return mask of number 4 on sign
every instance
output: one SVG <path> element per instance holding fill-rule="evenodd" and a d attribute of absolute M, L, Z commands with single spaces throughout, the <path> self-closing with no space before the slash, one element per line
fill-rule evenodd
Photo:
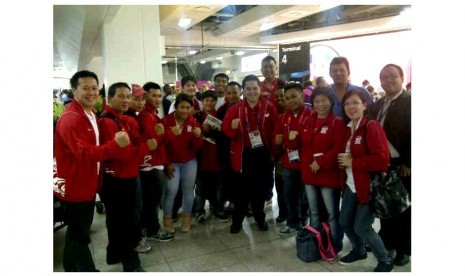
<path fill-rule="evenodd" d="M 287 55 L 283 55 L 282 62 L 282 63 L 287 64 Z"/>

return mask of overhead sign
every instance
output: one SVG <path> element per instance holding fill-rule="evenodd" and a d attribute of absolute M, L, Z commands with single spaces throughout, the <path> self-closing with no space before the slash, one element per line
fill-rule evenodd
<path fill-rule="evenodd" d="M 299 43 L 284 45 L 279 45 L 279 78 L 284 80 L 293 81 L 302 81 L 309 74 L 310 58 L 309 42 L 303 42 Z"/>

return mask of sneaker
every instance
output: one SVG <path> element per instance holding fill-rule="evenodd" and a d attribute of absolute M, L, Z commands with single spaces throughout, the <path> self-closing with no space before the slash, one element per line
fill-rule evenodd
<path fill-rule="evenodd" d="M 159 231 L 156 235 L 154 235 L 147 237 L 147 240 L 151 241 L 164 242 L 168 242 L 174 239 L 174 234 L 170 233 L 167 233 L 163 231 Z"/>
<path fill-rule="evenodd" d="M 256 223 L 260 231 L 268 231 L 269 229 L 268 224 L 264 221 L 262 222 L 258 222 Z"/>
<path fill-rule="evenodd" d="M 299 229 L 295 229 L 297 228 L 288 227 L 287 225 L 283 225 L 285 226 L 282 226 L 279 232 L 280 235 L 286 235 L 295 234 L 299 232 L 301 230 Z"/>
<path fill-rule="evenodd" d="M 390 262 L 378 262 L 378 264 L 375 269 L 374 272 L 391 272 L 393 269 L 393 264 Z"/>
<path fill-rule="evenodd" d="M 356 253 L 352 251 L 349 254 L 341 258 L 339 261 L 340 264 L 345 265 L 356 262 L 357 261 L 362 260 L 367 258 L 367 254 L 365 251 L 365 253 L 361 255 Z"/>
<path fill-rule="evenodd" d="M 143 266 L 139 266 L 132 271 L 133 272 L 147 272 L 141 267 Z"/>
<path fill-rule="evenodd" d="M 224 209 L 225 214 L 230 215 L 233 213 L 234 206 L 233 203 L 231 203 L 226 207 Z"/>
<path fill-rule="evenodd" d="M 394 260 L 394 265 L 399 266 L 403 266 L 409 263 L 409 256 L 405 254 L 397 254 Z"/>
<path fill-rule="evenodd" d="M 214 212 L 214 216 L 220 220 L 220 221 L 224 222 L 228 222 L 229 220 L 228 216 L 222 211 L 217 211 L 219 212 Z"/>
<path fill-rule="evenodd" d="M 151 250 L 152 248 L 151 246 L 146 243 L 144 239 L 140 241 L 138 245 L 134 248 L 134 252 L 135 251 L 139 253 L 145 253 Z"/>
<path fill-rule="evenodd" d="M 197 215 L 196 218 L 195 217 L 197 223 L 201 224 L 205 223 L 206 219 L 206 217 L 205 213 L 201 213 Z"/>
<path fill-rule="evenodd" d="M 230 227 L 230 233 L 235 234 L 240 232 L 242 228 L 242 225 L 236 225 L 233 223 Z"/>
<path fill-rule="evenodd" d="M 272 199 L 265 201 L 265 207 L 266 207 L 272 204 Z"/>
<path fill-rule="evenodd" d="M 280 216 L 279 216 L 275 219 L 276 223 L 282 223 L 286 221 L 286 219 L 284 217 Z"/>

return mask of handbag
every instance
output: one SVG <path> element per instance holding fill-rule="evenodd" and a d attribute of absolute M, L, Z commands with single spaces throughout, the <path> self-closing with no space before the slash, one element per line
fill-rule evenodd
<path fill-rule="evenodd" d="M 300 231 L 296 237 L 296 241 L 297 257 L 305 262 L 310 262 L 315 261 L 321 259 L 328 261 L 334 260 L 336 255 L 332 246 L 330 238 L 330 230 L 328 224 L 322 221 L 322 226 L 320 231 L 308 225 Z"/>
<path fill-rule="evenodd" d="M 410 205 L 409 194 L 402 182 L 399 174 L 399 170 L 397 167 L 396 169 L 392 169 L 387 172 L 378 172 L 373 175 L 370 182 L 370 192 L 375 216 L 379 218 L 389 218 L 397 216 L 404 212 Z"/>

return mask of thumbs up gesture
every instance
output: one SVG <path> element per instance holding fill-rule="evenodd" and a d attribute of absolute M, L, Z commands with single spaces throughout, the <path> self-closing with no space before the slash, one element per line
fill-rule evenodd
<path fill-rule="evenodd" d="M 175 125 L 177 126 L 171 127 L 171 131 L 172 131 L 175 136 L 176 134 L 176 136 L 181 134 L 181 130 L 179 126 Z"/>
<path fill-rule="evenodd" d="M 164 134 L 165 131 L 164 128 L 163 124 L 159 123 L 155 125 L 154 130 L 157 135 L 161 135 Z"/>

